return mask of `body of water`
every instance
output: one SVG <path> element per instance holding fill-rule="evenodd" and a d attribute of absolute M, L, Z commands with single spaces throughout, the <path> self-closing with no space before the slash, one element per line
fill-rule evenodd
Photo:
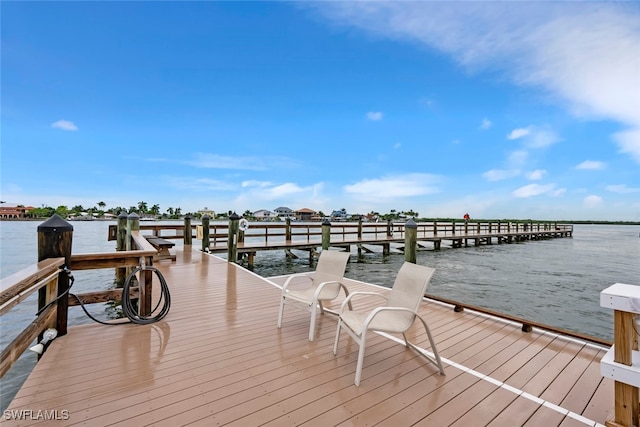
<path fill-rule="evenodd" d="M 441 297 L 486 308 L 543 323 L 611 340 L 613 336 L 613 318 L 611 310 L 601 308 L 599 304 L 600 291 L 615 283 L 640 284 L 640 227 L 612 225 L 575 225 L 573 237 L 505 244 L 474 246 L 453 249 L 445 246 L 439 251 L 432 250 L 431 244 L 418 252 L 417 263 L 434 267 L 436 271 L 427 292 Z M 2 221 L 0 225 L 0 276 L 5 277 L 37 261 L 37 221 Z M 371 246 L 375 252 L 358 257 L 355 247 L 346 273 L 346 277 L 390 287 L 404 259 L 404 255 L 396 251 L 384 256 L 380 247 Z M 73 253 L 110 252 L 115 250 L 115 242 L 107 240 L 108 221 L 74 222 Z M 313 270 L 306 253 L 300 252 L 300 259 L 286 259 L 283 251 L 266 251 L 256 254 L 254 272 L 266 277 Z M 1 318 L 0 344 L 4 347 L 32 320 L 35 312 L 36 301 L 34 296 Z M 30 371 L 36 359 L 34 353 L 28 352 L 0 383 L 2 400 L 0 407 L 5 408 Z M 113 269 L 74 272 L 76 280 L 72 292 L 79 293 L 113 287 Z M 68 319 L 71 325 L 91 322 L 79 307 L 71 307 Z M 95 317 L 108 318 L 108 306 L 94 303 L 90 308 Z M 194 241 L 194 247 L 199 248 L 200 241 Z"/>

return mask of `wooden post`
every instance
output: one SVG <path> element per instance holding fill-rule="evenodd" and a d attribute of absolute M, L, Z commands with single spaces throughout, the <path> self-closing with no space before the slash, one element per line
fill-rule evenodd
<path fill-rule="evenodd" d="M 409 219 L 405 225 L 405 261 L 410 262 L 415 264 L 417 259 L 417 224 L 412 220 L 414 219 Z"/>
<path fill-rule="evenodd" d="M 291 241 L 292 234 L 291 231 L 291 218 L 289 217 L 287 217 L 285 221 L 286 225 L 285 230 L 285 239 L 287 242 Z"/>
<path fill-rule="evenodd" d="M 204 252 L 209 252 L 210 248 L 210 217 L 206 214 L 201 217 L 202 225 L 202 235 L 201 250 Z"/>
<path fill-rule="evenodd" d="M 73 227 L 56 213 L 52 217 L 37 227 L 38 235 L 38 262 L 48 258 L 52 258 L 65 257 L 65 265 L 69 265 L 72 247 L 73 233 Z M 68 308 L 68 297 L 63 297 L 58 300 L 57 305 L 57 311 L 56 328 L 59 336 L 67 334 Z M 60 272 L 58 280 L 58 296 L 65 294 L 68 290 L 69 286 L 69 278 L 66 273 Z M 40 310 L 46 303 L 47 293 L 47 288 L 41 288 L 39 291 L 38 306 Z"/>
<path fill-rule="evenodd" d="M 389 219 L 387 222 L 387 237 L 392 237 L 393 235 L 393 227 L 392 220 Z"/>
<path fill-rule="evenodd" d="M 326 219 L 325 219 L 322 224 L 322 249 L 325 250 L 329 249 L 331 238 L 331 223 Z"/>
<path fill-rule="evenodd" d="M 183 235 L 184 243 L 185 246 L 191 246 L 192 244 L 192 233 L 191 220 L 191 216 L 187 214 L 184 218 L 184 231 Z"/>
<path fill-rule="evenodd" d="M 228 262 L 237 263 L 237 248 L 239 227 L 239 223 L 240 217 L 234 212 L 229 216 L 228 237 Z"/>
<path fill-rule="evenodd" d="M 637 334 L 634 323 L 637 315 L 637 309 L 631 302 L 632 298 L 637 295 L 640 287 L 631 285 L 616 283 L 601 292 L 600 306 L 614 309 L 614 341 L 613 346 L 601 360 L 601 370 L 603 377 L 614 379 L 614 410 L 613 419 L 606 420 L 605 424 L 610 427 L 628 427 L 640 425 L 640 400 L 638 374 L 640 368 L 633 362 L 636 357 L 633 350 L 637 351 Z"/>
<path fill-rule="evenodd" d="M 620 426 L 634 426 L 639 420 L 639 403 L 640 395 L 637 387 L 618 381 L 614 381 L 614 424 L 607 423 L 607 425 Z M 636 334 L 634 330 L 633 325 L 635 318 L 635 314 L 626 311 L 614 310 L 614 361 L 628 366 L 632 366 L 632 350 Z"/>
<path fill-rule="evenodd" d="M 362 239 L 363 222 L 361 217 L 360 219 L 359 217 L 358 223 L 357 234 L 358 240 Z M 358 244 L 357 247 L 357 252 L 358 256 L 361 256 L 362 254 L 362 248 L 361 244 Z"/>
<path fill-rule="evenodd" d="M 116 251 L 126 251 L 127 221 L 127 214 L 124 210 L 118 215 L 117 228 L 117 232 L 116 236 L 117 242 Z M 115 269 L 115 280 L 117 288 L 122 288 L 124 284 L 126 277 L 126 267 L 119 267 Z"/>
<path fill-rule="evenodd" d="M 452 235 L 455 236 L 456 234 L 456 223 L 454 220 L 452 223 Z"/>
<path fill-rule="evenodd" d="M 127 227 L 126 242 L 125 244 L 126 250 L 132 250 L 132 244 L 131 231 L 140 231 L 140 220 L 138 215 L 134 212 L 129 214 L 127 218 Z"/>

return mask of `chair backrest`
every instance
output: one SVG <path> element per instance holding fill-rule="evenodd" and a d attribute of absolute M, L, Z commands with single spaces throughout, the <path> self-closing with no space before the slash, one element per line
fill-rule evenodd
<path fill-rule="evenodd" d="M 344 275 L 350 254 L 349 252 L 325 250 L 323 250 L 320 254 L 313 279 L 314 286 L 318 286 L 320 283 L 328 281 L 338 281 L 342 279 Z"/>
<path fill-rule="evenodd" d="M 422 301 L 428 285 L 435 270 L 434 268 L 419 265 L 408 262 L 404 262 L 395 279 L 388 301 L 386 305 L 392 307 L 404 307 L 416 312 Z"/>

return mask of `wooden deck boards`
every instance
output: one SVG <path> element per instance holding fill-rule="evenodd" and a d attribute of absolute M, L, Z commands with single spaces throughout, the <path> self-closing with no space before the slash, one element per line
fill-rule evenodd
<path fill-rule="evenodd" d="M 172 299 L 171 311 L 163 321 L 150 325 L 105 326 L 96 324 L 71 327 L 67 335 L 54 341 L 10 405 L 8 410 L 67 410 L 70 419 L 46 422 L 37 419 L 3 420 L 3 425 L 177 426 L 184 425 L 286 426 L 290 425 L 397 426 L 493 425 L 570 426 L 603 424 L 613 408 L 613 383 L 600 376 L 599 361 L 605 351 L 596 346 L 542 332 L 523 333 L 517 325 L 473 312 L 456 313 L 443 303 L 427 302 L 422 308 L 444 362 L 446 377 L 414 352 L 383 336 L 372 336 L 367 347 L 360 388 L 353 385 L 358 347 L 343 333 L 336 356 L 331 352 L 337 324 L 334 315 L 319 316 L 315 342 L 308 342 L 309 314 L 293 307 L 286 307 L 281 330 L 276 327 L 280 277 L 269 281 L 235 265 L 198 252 L 179 251 L 176 262 L 157 263 L 169 283 Z M 430 352 L 425 332 L 416 326 L 407 336 Z M 368 285 L 350 280 L 348 285 L 351 290 L 370 289 Z"/>

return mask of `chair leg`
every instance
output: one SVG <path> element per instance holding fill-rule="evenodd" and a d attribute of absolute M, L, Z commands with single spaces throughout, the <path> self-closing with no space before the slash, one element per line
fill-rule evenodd
<path fill-rule="evenodd" d="M 422 317 L 420 316 L 416 316 L 420 319 L 424 326 L 433 352 L 435 357 L 434 361 L 437 366 L 439 369 L 441 375 L 445 375 L 445 374 L 439 353 L 438 352 L 436 347 L 435 342 L 429 329 L 426 323 Z"/>
<path fill-rule="evenodd" d="M 278 328 L 281 328 L 282 319 L 283 315 L 285 301 L 285 297 L 281 297 L 280 305 L 279 310 L 277 325 Z"/>
<path fill-rule="evenodd" d="M 334 342 L 333 352 L 334 356 L 337 355 L 337 352 L 340 335 L 342 324 L 342 322 L 340 318 L 339 317 L 337 327 L 336 334 Z"/>
<path fill-rule="evenodd" d="M 356 386 L 359 386 L 361 378 L 361 374 L 366 345 L 366 329 L 362 333 L 361 339 L 359 341 L 360 348 L 359 350 L 356 371 L 355 380 L 354 382 Z"/>
<path fill-rule="evenodd" d="M 316 320 L 317 309 L 314 303 L 310 308 L 311 312 L 310 328 L 309 333 L 309 341 L 314 341 L 314 335 Z"/>

